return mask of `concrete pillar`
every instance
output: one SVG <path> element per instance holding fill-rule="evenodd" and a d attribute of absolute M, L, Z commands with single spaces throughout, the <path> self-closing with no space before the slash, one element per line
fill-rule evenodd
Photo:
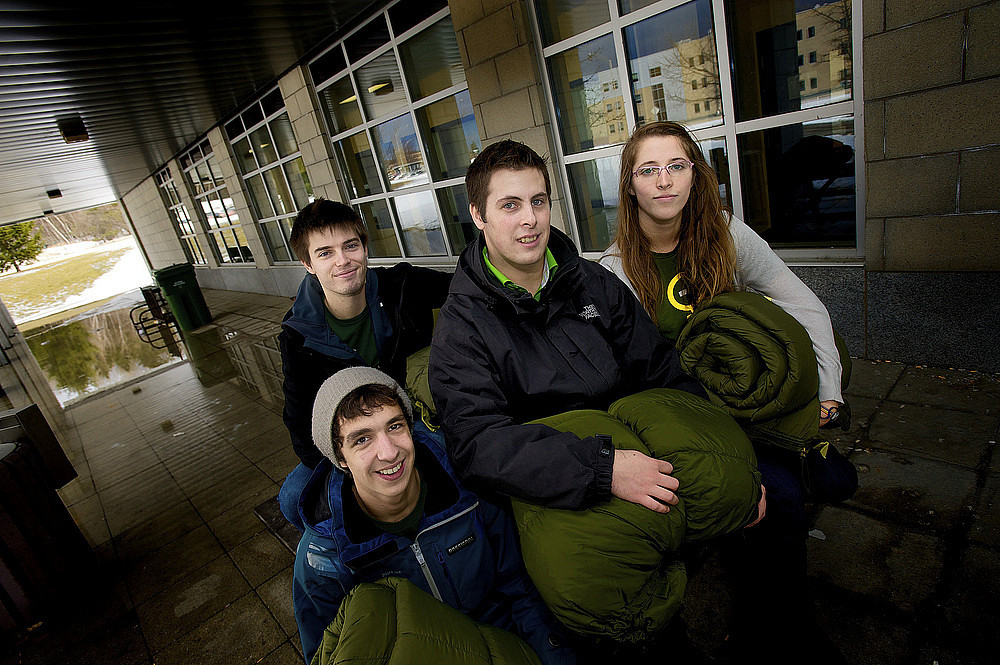
<path fill-rule="evenodd" d="M 278 82 L 298 146 L 315 195 L 336 201 L 344 201 L 333 167 L 333 156 L 330 139 L 324 131 L 321 119 L 321 111 L 314 103 L 316 96 L 309 81 L 310 77 L 304 66 L 299 66 L 290 71 Z"/>

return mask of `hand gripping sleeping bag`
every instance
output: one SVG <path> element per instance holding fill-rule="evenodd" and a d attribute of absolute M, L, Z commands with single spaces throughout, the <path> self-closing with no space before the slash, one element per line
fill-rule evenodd
<path fill-rule="evenodd" d="M 512 502 L 526 568 L 546 603 L 559 620 L 578 633 L 634 644 L 642 643 L 663 629 L 680 608 L 686 582 L 686 571 L 676 552 L 683 543 L 699 543 L 742 527 L 754 519 L 761 492 L 755 454 L 746 435 L 725 411 L 705 400 L 682 391 L 657 388 L 618 400 L 606 412 L 589 410 L 573 411 L 535 421 L 579 436 L 610 435 L 616 448 L 636 450 L 671 463 L 679 483 L 679 503 L 664 515 L 616 497 L 592 508 L 576 511 L 545 508 L 516 500 Z"/>
<path fill-rule="evenodd" d="M 677 345 L 682 368 L 702 384 L 712 401 L 726 409 L 747 431 L 751 437 L 800 453 L 815 445 L 821 437 L 819 433 L 818 374 L 815 354 L 809 334 L 792 316 L 762 295 L 751 292 L 731 292 L 719 295 L 700 307 L 690 318 L 678 337 Z M 842 339 L 834 333 L 843 368 L 842 387 L 846 389 L 850 379 L 851 361 Z"/>
<path fill-rule="evenodd" d="M 341 663 L 364 663 L 368 665 L 527 665 L 541 665 L 538 657 L 526 643 L 513 634 L 496 627 L 475 622 L 464 614 L 437 600 L 404 578 L 388 577 L 373 583 L 360 583 L 342 600 L 337 616 L 325 630 L 318 649 L 310 665 L 333 665 Z"/>

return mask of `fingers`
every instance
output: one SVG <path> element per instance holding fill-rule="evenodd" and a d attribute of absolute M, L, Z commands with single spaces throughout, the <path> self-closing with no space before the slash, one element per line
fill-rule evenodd
<path fill-rule="evenodd" d="M 659 472 L 665 474 L 670 474 L 673 472 L 674 468 L 670 462 L 663 460 L 656 460 Z"/>
<path fill-rule="evenodd" d="M 671 491 L 660 486 L 658 486 L 649 492 L 649 496 L 656 500 L 665 504 L 676 505 L 679 501 L 678 497 Z"/>
<path fill-rule="evenodd" d="M 637 503 L 647 508 L 656 512 L 665 513 L 669 511 L 669 507 L 649 496 L 645 496 Z"/>

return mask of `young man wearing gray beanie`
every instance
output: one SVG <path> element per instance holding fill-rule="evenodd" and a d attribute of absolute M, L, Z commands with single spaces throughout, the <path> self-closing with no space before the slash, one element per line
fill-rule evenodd
<path fill-rule="evenodd" d="M 295 614 L 306 661 L 311 660 L 327 625 L 334 619 L 342 599 L 357 583 L 376 580 L 389 575 L 401 576 L 475 620 L 514 632 L 528 643 L 544 663 L 575 663 L 575 656 L 561 641 L 555 623 L 524 570 L 512 522 L 504 512 L 467 491 L 458 481 L 445 452 L 443 439 L 418 421 L 414 427 L 411 401 L 395 380 L 377 369 L 361 366 L 342 369 L 324 382 L 317 393 L 312 416 L 312 439 L 325 458 L 315 468 L 298 499 L 296 508 L 305 527 L 296 555 L 293 584 Z"/>

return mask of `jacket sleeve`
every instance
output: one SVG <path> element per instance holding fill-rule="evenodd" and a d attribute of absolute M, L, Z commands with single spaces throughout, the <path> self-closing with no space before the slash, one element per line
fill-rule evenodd
<path fill-rule="evenodd" d="M 343 582 L 337 576 L 321 574 L 310 562 L 310 544 L 308 534 L 300 541 L 293 570 L 293 601 L 295 617 L 306 662 L 310 662 L 320 643 L 326 628 L 336 616 L 340 605 L 347 591 Z M 317 561 L 321 562 L 326 555 L 321 555 Z"/>
<path fill-rule="evenodd" d="M 481 500 L 484 517 L 487 521 L 486 528 L 497 566 L 496 577 L 496 590 L 508 599 L 511 605 L 512 616 L 518 636 L 525 640 L 539 657 L 543 665 L 574 665 L 577 661 L 576 655 L 569 646 L 565 630 L 559 625 L 545 605 L 524 567 L 523 560 L 519 550 L 517 536 L 509 515 L 491 504 Z"/>
<path fill-rule="evenodd" d="M 282 364 L 284 404 L 282 416 L 290 437 L 294 451 L 304 465 L 312 469 L 324 458 L 312 440 L 311 425 L 312 406 L 316 395 L 324 379 L 304 353 L 300 341 L 295 339 L 296 333 L 283 329 L 278 338 Z"/>
<path fill-rule="evenodd" d="M 809 287 L 804 284 L 772 250 L 766 242 L 741 220 L 733 218 L 729 224 L 738 256 L 737 275 L 740 285 L 766 296 L 797 320 L 805 329 L 811 338 L 819 370 L 819 401 L 834 400 L 842 403 L 840 356 L 834 340 L 832 325 L 827 309 Z"/>
<path fill-rule="evenodd" d="M 597 437 L 580 438 L 540 424 L 517 424 L 500 383 L 499 373 L 485 350 L 485 343 L 472 324 L 447 306 L 443 310 L 432 344 L 429 368 L 430 387 L 445 433 L 449 453 L 462 478 L 470 485 L 549 507 L 579 509 L 610 499 L 613 452 L 611 445 Z"/>
<path fill-rule="evenodd" d="M 705 397 L 706 393 L 699 383 L 682 370 L 676 348 L 666 342 L 638 300 L 624 283 L 610 271 L 602 270 L 601 275 L 610 312 L 608 336 L 619 358 L 625 379 L 629 384 L 621 394 L 631 394 L 648 388 L 674 388 Z"/>

